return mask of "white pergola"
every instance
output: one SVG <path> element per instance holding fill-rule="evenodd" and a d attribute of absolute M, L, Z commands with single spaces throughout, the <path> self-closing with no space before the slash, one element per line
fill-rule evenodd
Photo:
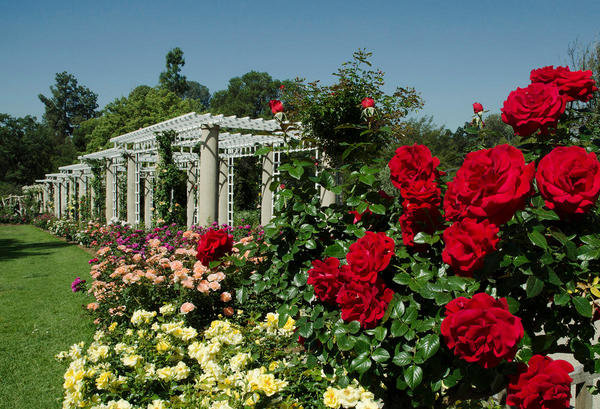
<path fill-rule="evenodd" d="M 47 197 L 50 187 L 54 188 L 55 213 L 58 217 L 66 215 L 67 198 L 88 194 L 91 169 L 86 162 L 90 160 L 100 160 L 106 164 L 106 220 L 121 219 L 135 225 L 143 221 L 148 225 L 152 218 L 153 203 L 152 184 L 155 177 L 155 167 L 158 160 L 156 134 L 163 131 L 175 131 L 177 135 L 173 144 L 174 159 L 178 166 L 187 173 L 187 223 L 206 225 L 216 221 L 220 224 L 233 224 L 233 204 L 234 158 L 253 156 L 257 149 L 264 146 L 272 146 L 272 151 L 263 157 L 261 184 L 261 223 L 266 225 L 272 217 L 273 205 L 273 194 L 268 187 L 278 174 L 277 170 L 284 141 L 280 123 L 275 120 L 256 119 L 192 112 L 109 139 L 114 147 L 78 157 L 81 162 L 59 168 L 59 173 L 48 174 L 40 183 L 46 184 Z M 119 172 L 127 172 L 127 215 L 119 214 L 118 205 L 120 192 L 118 187 L 117 176 Z M 331 204 L 335 199 L 330 192 L 324 192 L 323 205 Z M 317 150 L 311 145 L 302 145 L 298 150 Z M 298 138 L 299 134 L 295 133 L 287 137 Z"/>

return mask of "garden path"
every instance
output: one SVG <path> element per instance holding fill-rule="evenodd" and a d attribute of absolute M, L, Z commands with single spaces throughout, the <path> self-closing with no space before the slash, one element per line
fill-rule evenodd
<path fill-rule="evenodd" d="M 91 340 L 94 329 L 90 319 L 86 315 L 81 305 L 89 302 L 85 294 L 72 294 L 70 284 L 75 277 L 89 279 L 89 254 L 81 248 L 67 243 L 35 227 L 28 225 L 0 225 L 0 408 L 4 409 L 45 409 L 61 407 L 62 381 L 65 365 L 55 360 L 54 355 L 74 343 L 83 340 Z"/>

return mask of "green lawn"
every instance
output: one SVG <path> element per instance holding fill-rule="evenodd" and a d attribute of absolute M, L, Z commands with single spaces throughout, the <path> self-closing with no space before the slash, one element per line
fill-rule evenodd
<path fill-rule="evenodd" d="M 87 342 L 91 340 L 94 328 L 81 306 L 89 301 L 85 295 L 71 292 L 70 283 L 77 276 L 89 281 L 89 271 L 88 260 L 92 257 L 82 249 L 64 242 L 32 226 L 24 225 L 0 225 L 0 408 L 13 409 L 59 408 L 65 364 L 54 360 L 55 354 L 82 340 Z"/>

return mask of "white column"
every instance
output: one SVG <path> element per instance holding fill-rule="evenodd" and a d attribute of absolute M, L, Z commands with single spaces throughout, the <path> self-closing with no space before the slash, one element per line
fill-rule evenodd
<path fill-rule="evenodd" d="M 82 200 L 86 198 L 86 188 L 85 177 L 83 173 L 84 172 L 81 172 L 78 179 L 78 190 L 77 201 L 79 205 L 78 219 L 83 221 L 84 216 L 82 212 L 81 206 Z M 89 203 L 86 199 L 86 201 L 89 207 Z"/>
<path fill-rule="evenodd" d="M 68 217 L 68 211 L 67 207 L 68 201 L 68 188 L 67 184 L 68 180 L 66 178 L 62 178 L 60 184 L 60 217 L 63 218 Z"/>
<path fill-rule="evenodd" d="M 202 127 L 200 151 L 200 176 L 198 202 L 199 207 L 198 214 L 198 224 L 202 226 L 207 226 L 218 219 L 217 203 L 218 199 L 217 195 L 218 187 L 218 142 L 219 126 Z"/>
<path fill-rule="evenodd" d="M 194 216 L 196 208 L 196 202 L 197 192 L 196 188 L 197 184 L 197 178 L 196 174 L 197 168 L 197 160 L 191 160 L 188 162 L 187 177 L 187 189 L 186 216 L 187 226 L 190 227 L 194 224 Z"/>
<path fill-rule="evenodd" d="M 127 216 L 126 218 L 128 223 L 133 226 L 137 223 L 136 216 L 136 163 L 134 154 L 129 155 L 127 161 Z"/>
<path fill-rule="evenodd" d="M 261 195 L 261 225 L 264 226 L 270 222 L 272 218 L 272 213 L 273 193 L 270 189 L 270 186 L 273 181 L 274 165 L 274 151 L 270 151 L 267 155 L 264 155 L 262 163 L 262 172 Z"/>
<path fill-rule="evenodd" d="M 41 214 L 42 213 L 46 213 L 47 209 L 47 204 L 49 196 L 49 187 L 47 182 L 43 182 L 42 195 L 42 203 L 40 207 Z"/>
<path fill-rule="evenodd" d="M 323 187 L 321 187 L 320 192 L 321 206 L 326 207 L 330 206 L 336 202 L 336 197 L 335 193 L 327 190 Z M 324 153 L 322 158 L 323 168 L 330 168 L 330 160 Z M 333 171 L 332 168 L 328 170 Z"/>
<path fill-rule="evenodd" d="M 113 181 L 115 177 L 112 166 L 112 160 L 107 160 L 106 172 L 105 201 L 105 212 L 106 224 L 112 219 L 113 215 Z"/>
<path fill-rule="evenodd" d="M 218 202 L 218 221 L 219 225 L 228 224 L 228 174 L 229 170 L 228 165 L 228 159 L 224 158 L 219 158 L 219 179 Z"/>
<path fill-rule="evenodd" d="M 92 177 L 88 177 L 87 182 L 89 184 L 89 188 L 90 210 L 90 217 L 92 220 L 100 217 L 100 215 L 96 214 L 96 201 L 95 192 L 92 185 L 92 178 L 94 178 L 94 176 L 90 176 Z"/>
<path fill-rule="evenodd" d="M 144 224 L 145 228 L 149 228 L 152 224 L 152 218 L 153 212 L 152 214 L 153 202 L 153 191 L 152 180 L 151 175 L 147 173 L 145 178 L 144 185 Z"/>
<path fill-rule="evenodd" d="M 60 182 L 56 180 L 53 184 L 53 193 L 54 209 L 54 213 L 55 217 L 60 218 Z"/>

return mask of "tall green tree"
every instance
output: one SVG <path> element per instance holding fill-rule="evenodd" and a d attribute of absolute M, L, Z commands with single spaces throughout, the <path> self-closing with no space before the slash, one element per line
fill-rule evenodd
<path fill-rule="evenodd" d="M 259 117 L 270 118 L 272 115 L 270 111 L 268 102 L 278 96 L 279 88 L 283 83 L 279 80 L 273 79 L 268 73 L 264 72 L 251 71 L 239 77 L 230 78 L 227 89 L 215 92 L 210 101 L 211 112 L 229 115 L 248 116 L 255 118 Z"/>
<path fill-rule="evenodd" d="M 166 56 L 166 71 L 160 72 L 159 81 L 160 86 L 174 93 L 179 97 L 183 97 L 188 87 L 188 84 L 185 76 L 181 74 L 181 68 L 185 65 L 185 61 L 183 57 L 183 52 L 178 46 L 168 52 Z"/>
<path fill-rule="evenodd" d="M 64 71 L 55 75 L 55 85 L 50 87 L 51 95 L 47 97 L 39 93 L 39 98 L 45 107 L 45 112 L 42 118 L 54 132 L 55 139 L 55 143 L 62 143 L 73 135 L 74 130 L 83 122 L 96 116 L 98 107 L 97 100 L 98 95 L 85 86 L 79 85 L 75 76 Z"/>
<path fill-rule="evenodd" d="M 54 145 L 48 143 L 48 139 L 52 137 L 52 130 L 47 126 L 36 121 L 34 117 L 28 116 L 21 118 L 17 118 L 4 114 L 0 114 L 0 195 L 8 193 L 19 193 L 19 187 L 23 185 L 32 184 L 34 180 L 42 177 L 53 169 L 56 154 Z"/>
<path fill-rule="evenodd" d="M 209 88 L 195 81 L 187 81 L 187 88 L 183 95 L 183 99 L 192 99 L 196 100 L 201 103 L 205 110 L 209 108 L 210 95 Z"/>

